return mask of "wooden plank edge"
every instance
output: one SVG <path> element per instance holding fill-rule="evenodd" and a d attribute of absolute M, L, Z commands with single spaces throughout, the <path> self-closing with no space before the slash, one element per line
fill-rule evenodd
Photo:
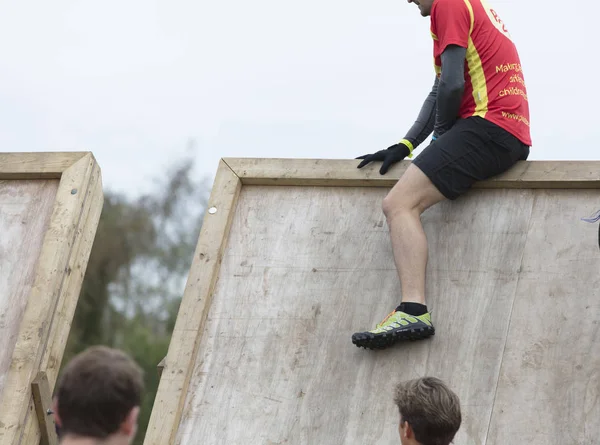
<path fill-rule="evenodd" d="M 73 242 L 73 248 L 66 269 L 67 273 L 62 292 L 59 296 L 56 308 L 53 312 L 50 330 L 40 368 L 46 373 L 51 389 L 55 386 L 76 308 L 102 210 L 104 201 L 101 171 L 99 165 L 94 163 L 87 190 L 81 192 L 85 194 L 85 199 Z M 40 439 L 40 432 L 33 417 L 28 416 L 25 421 L 23 444 L 38 443 Z"/>
<path fill-rule="evenodd" d="M 66 276 L 65 272 L 73 247 L 73 240 L 81 215 L 86 195 L 80 191 L 88 189 L 95 160 L 89 153 L 63 172 L 59 183 L 51 216 L 37 262 L 35 276 L 21 324 L 4 387 L 5 394 L 11 394 L 11 399 L 4 398 L 2 408 L 2 419 L 0 423 L 0 443 L 18 444 L 23 435 L 26 418 L 30 412 L 32 401 L 30 386 L 32 380 L 39 370 L 48 339 L 53 313 L 63 288 Z"/>
<path fill-rule="evenodd" d="M 39 439 L 34 442 L 25 442 L 27 443 L 45 445 L 58 445 L 58 439 L 54 423 L 51 416 L 52 412 L 52 395 L 46 373 L 40 370 L 32 383 L 32 394 L 35 411 L 39 427 L 40 435 Z"/>
<path fill-rule="evenodd" d="M 0 153 L 0 180 L 39 179 L 59 179 L 65 170 L 69 169 L 74 164 L 86 156 L 91 155 L 91 152 L 13 152 L 7 153 Z"/>
<path fill-rule="evenodd" d="M 412 162 L 404 160 L 394 165 L 385 176 L 379 173 L 380 163 L 372 163 L 358 170 L 358 160 L 336 159 L 233 158 L 223 158 L 223 160 L 241 180 L 244 185 L 324 186 L 345 186 L 390 187 L 394 185 Z M 506 172 L 484 181 L 476 182 L 472 188 L 571 188 L 582 188 L 595 189 L 600 188 L 600 161 L 519 161 L 516 165 Z"/>
<path fill-rule="evenodd" d="M 174 443 L 182 416 L 190 381 L 196 361 L 199 345 L 217 281 L 223 254 L 227 244 L 230 229 L 242 185 L 240 180 L 226 164 L 221 160 L 217 171 L 184 293 L 166 357 L 149 423 L 143 445 L 162 445 Z M 210 208 L 216 208 L 216 213 L 211 213 Z"/>

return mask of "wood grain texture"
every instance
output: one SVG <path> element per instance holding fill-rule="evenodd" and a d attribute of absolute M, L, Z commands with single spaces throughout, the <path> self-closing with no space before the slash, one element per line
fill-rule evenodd
<path fill-rule="evenodd" d="M 31 382 L 42 366 L 48 366 L 48 375 L 51 386 L 58 362 L 53 370 L 48 358 L 62 354 L 64 343 L 51 345 L 50 341 L 60 340 L 62 333 L 68 331 L 69 318 L 56 312 L 64 298 L 78 298 L 77 283 L 79 272 L 73 273 L 72 266 L 82 263 L 75 259 L 81 245 L 81 238 L 89 238 L 89 227 L 84 226 L 88 218 L 89 200 L 98 198 L 98 187 L 92 199 L 89 191 L 95 187 L 94 180 L 99 172 L 97 164 L 91 154 L 86 154 L 63 172 L 56 193 L 47 230 L 45 231 L 28 298 L 28 303 L 23 314 L 5 383 L 4 393 L 11 396 L 3 398 L 0 408 L 0 443 L 20 444 L 23 438 L 31 438 L 28 428 L 33 425 L 31 416 L 35 416 L 32 403 Z M 64 324 L 57 328 L 54 322 Z M 71 308 L 76 303 L 70 302 Z"/>
<path fill-rule="evenodd" d="M 63 172 L 85 156 L 90 156 L 89 152 L 31 152 L 29 153 L 0 153 L 0 179 L 8 179 L 12 180 L 23 179 L 59 179 Z"/>
<path fill-rule="evenodd" d="M 516 437 L 520 442 L 535 445 L 589 445 L 598 443 L 600 435 L 600 253 L 597 242 L 597 226 L 579 220 L 600 209 L 600 194 L 592 191 L 569 192 L 565 191 L 540 191 L 536 196 L 527 240 L 523 254 L 523 265 L 512 315 L 489 435 L 487 443 L 491 445 L 513 442 Z"/>
<path fill-rule="evenodd" d="M 360 161 L 341 159 L 291 159 L 225 158 L 224 160 L 241 180 L 244 185 L 280 185 L 369 186 L 392 187 L 411 163 L 407 159 L 395 165 L 383 176 L 379 174 L 380 162 L 372 163 L 360 169 L 356 168 Z M 473 188 L 600 188 L 600 161 L 520 161 L 509 171 L 488 180 L 476 183 Z"/>
<path fill-rule="evenodd" d="M 238 177 L 234 175 L 225 163 L 220 162 L 212 192 L 207 207 L 216 209 L 216 213 L 207 212 L 203 223 L 188 279 L 167 355 L 163 361 L 163 367 L 154 406 L 144 441 L 145 445 L 161 445 L 173 443 L 183 410 L 183 405 L 186 395 L 198 349 L 199 338 L 206 320 L 208 309 L 211 305 L 215 286 L 221 264 L 223 252 L 226 246 L 231 222 L 236 207 L 241 185 Z"/>
<path fill-rule="evenodd" d="M 311 444 L 397 443 L 397 411 L 392 402 L 392 388 L 397 381 L 424 375 L 441 376 L 460 396 L 463 408 L 463 424 L 454 443 L 458 445 L 501 445 L 525 436 L 529 444 L 568 443 L 587 444 L 600 435 L 597 423 L 600 382 L 597 359 L 582 363 L 587 354 L 599 357 L 596 292 L 600 270 L 596 227 L 579 220 L 599 210 L 600 162 L 523 161 L 504 174 L 477 184 L 466 197 L 436 205 L 422 216 L 430 247 L 427 275 L 427 298 L 438 333 L 433 339 L 374 352 L 353 347 L 351 333 L 371 328 L 400 302 L 401 292 L 380 201 L 410 163 L 399 163 L 385 176 L 379 175 L 377 164 L 358 171 L 356 160 L 223 159 L 212 194 L 216 197 L 232 195 L 223 178 L 237 185 L 225 220 L 210 219 L 196 252 L 219 251 L 217 265 L 210 256 L 206 266 L 195 257 L 162 376 L 145 444 Z M 537 309 L 552 299 L 570 300 L 569 315 L 556 307 Z M 542 363 L 543 373 L 521 369 L 531 360 Z M 578 300 L 559 281 L 565 273 L 567 284 L 583 296 Z M 558 384 L 561 412 L 551 406 Z M 560 317 L 566 318 L 563 331 L 553 332 Z M 583 261 L 574 261 L 574 252 L 584 252 Z M 528 336 L 535 340 L 533 352 L 529 350 Z M 583 322 L 580 314 L 588 310 L 590 318 Z M 550 316 L 541 322 L 536 312 Z M 527 397 L 521 408 L 521 393 Z M 555 237 L 567 237 L 557 244 Z"/>
<path fill-rule="evenodd" d="M 28 441 L 23 443 L 38 443 L 41 445 L 58 445 L 58 440 L 54 423 L 53 418 L 48 412 L 52 407 L 52 395 L 46 372 L 40 371 L 32 383 L 33 402 L 37 420 L 38 428 L 40 431 L 40 438 L 36 442 L 32 441 Z"/>
<path fill-rule="evenodd" d="M 427 296 L 438 332 L 433 339 L 375 352 L 356 348 L 351 342 L 352 332 L 371 328 L 400 302 L 401 293 L 381 204 L 386 190 L 379 188 L 343 188 L 243 186 L 200 344 L 177 437 L 176 444 L 301 444 L 305 443 L 356 444 L 397 443 L 397 414 L 392 399 L 392 387 L 399 380 L 433 374 L 446 380 L 461 398 L 465 422 L 455 443 L 459 445 L 483 444 L 487 436 L 508 328 L 522 266 L 521 262 L 536 192 L 513 190 L 476 190 L 466 199 L 433 207 L 422 216 L 430 241 Z"/>
<path fill-rule="evenodd" d="M 53 315 L 47 339 L 47 346 L 44 350 L 40 367 L 46 375 L 50 385 L 53 389 L 58 376 L 58 372 L 63 358 L 64 348 L 67 342 L 77 303 L 102 210 L 104 200 L 100 167 L 94 163 L 89 175 L 89 182 L 86 190 L 80 217 L 76 224 L 77 228 L 72 243 L 72 249 L 68 261 L 64 282 Z M 22 444 L 39 443 L 41 430 L 34 416 L 28 415 L 25 422 Z"/>
<path fill-rule="evenodd" d="M 0 181 L 0 381 L 0 407 L 5 397 L 3 389 L 16 343 L 22 318 L 28 301 L 46 229 L 49 223 L 58 185 L 56 180 L 38 180 L 36 181 Z"/>
<path fill-rule="evenodd" d="M 459 394 L 463 410 L 463 426 L 456 438 L 454 445 L 476 445 L 485 443 L 494 401 L 494 390 L 497 382 L 510 319 L 510 308 L 514 302 L 522 266 L 522 252 L 526 242 L 536 192 L 531 190 L 473 190 L 469 196 L 451 203 L 445 201 L 434 211 L 426 212 L 422 217 L 430 248 L 427 281 L 427 292 L 432 298 L 428 303 L 436 323 L 436 337 L 439 346 L 421 367 L 421 375 L 432 374 L 448 382 Z"/>

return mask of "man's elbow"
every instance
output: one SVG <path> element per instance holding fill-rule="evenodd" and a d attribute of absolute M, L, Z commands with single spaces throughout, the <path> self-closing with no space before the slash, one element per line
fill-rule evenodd
<path fill-rule="evenodd" d="M 448 81 L 444 79 L 440 79 L 440 90 L 445 91 L 447 95 L 451 97 L 462 96 L 465 88 L 465 83 L 464 79 L 459 79 Z"/>

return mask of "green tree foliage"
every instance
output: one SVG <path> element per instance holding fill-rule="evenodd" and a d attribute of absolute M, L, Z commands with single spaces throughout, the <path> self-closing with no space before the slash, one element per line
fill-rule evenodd
<path fill-rule="evenodd" d="M 173 165 L 163 180 L 155 181 L 152 192 L 133 198 L 105 190 L 105 201 L 63 360 L 63 366 L 76 354 L 91 345 L 102 344 L 122 349 L 130 354 L 145 371 L 146 394 L 140 415 L 140 427 L 135 444 L 142 444 L 158 385 L 157 365 L 167 353 L 168 345 L 196 245 L 208 196 L 209 186 L 206 179 L 197 180 L 193 175 L 193 159 L 186 157 Z"/>

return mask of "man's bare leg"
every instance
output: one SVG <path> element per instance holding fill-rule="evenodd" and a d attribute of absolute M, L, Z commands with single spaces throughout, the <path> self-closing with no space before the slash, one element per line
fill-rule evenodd
<path fill-rule="evenodd" d="M 428 254 L 427 239 L 420 218 L 421 214 L 429 207 L 445 199 L 424 173 L 417 167 L 411 164 L 383 201 L 383 210 L 388 222 L 395 262 L 401 283 L 402 291 L 402 302 L 413 302 L 425 305 L 425 277 Z"/>
<path fill-rule="evenodd" d="M 400 305 L 371 331 L 353 333 L 352 340 L 356 346 L 374 349 L 384 348 L 401 339 L 420 339 L 434 335 L 435 331 L 425 301 L 425 277 L 428 253 L 427 239 L 421 223 L 420 216 L 428 208 L 445 199 L 424 173 L 412 163 L 383 201 L 383 209 L 388 222 L 395 262 L 402 288 L 402 300 Z"/>

